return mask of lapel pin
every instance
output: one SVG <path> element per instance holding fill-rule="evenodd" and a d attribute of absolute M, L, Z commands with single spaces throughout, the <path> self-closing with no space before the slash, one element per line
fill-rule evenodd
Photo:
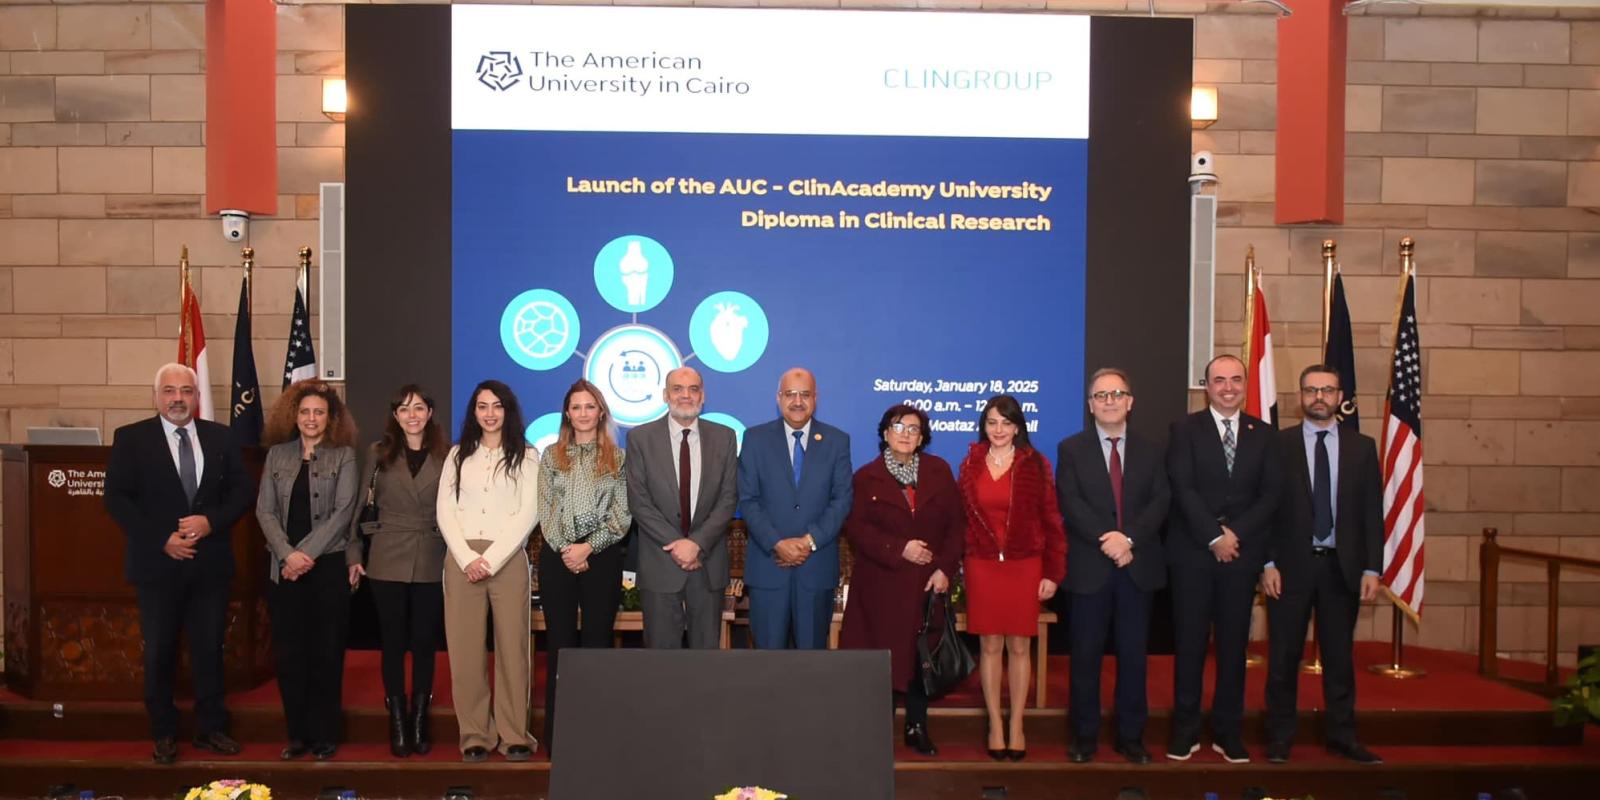
<path fill-rule="evenodd" d="M 820 441 L 824 438 L 821 433 L 814 433 L 814 441 Z"/>

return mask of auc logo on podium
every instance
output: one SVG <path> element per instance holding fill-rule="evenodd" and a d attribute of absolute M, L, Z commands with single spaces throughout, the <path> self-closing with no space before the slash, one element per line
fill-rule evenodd
<path fill-rule="evenodd" d="M 105 472 L 101 470 L 61 469 L 51 469 L 47 474 L 46 481 L 51 488 L 58 490 L 65 490 L 65 494 L 70 497 L 91 496 L 101 498 L 104 494 Z"/>

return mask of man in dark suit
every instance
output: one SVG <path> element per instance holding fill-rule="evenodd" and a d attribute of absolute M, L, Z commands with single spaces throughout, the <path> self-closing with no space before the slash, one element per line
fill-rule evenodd
<path fill-rule="evenodd" d="M 750 616 L 753 640 L 760 649 L 786 649 L 792 631 L 798 649 L 826 649 L 839 571 L 838 533 L 851 507 L 853 489 L 849 438 L 845 433 L 813 418 L 817 400 L 815 379 L 807 369 L 794 368 L 783 374 L 777 396 L 781 418 L 747 430 L 739 461 L 740 509 L 750 534 L 744 580 L 751 591 Z"/>
<path fill-rule="evenodd" d="M 668 417 L 635 428 L 628 434 L 626 465 L 629 505 L 640 534 L 639 581 L 646 647 L 680 649 L 686 630 L 690 648 L 716 649 L 720 642 L 722 595 L 729 581 L 729 556 L 725 538 L 737 501 L 736 435 L 731 428 L 699 418 L 705 401 L 701 375 L 691 367 L 681 367 L 667 374 L 665 390 L 670 409 Z"/>
<path fill-rule="evenodd" d="M 126 536 L 125 577 L 136 587 L 144 649 L 144 698 L 154 742 L 153 759 L 165 765 L 175 762 L 178 713 L 173 701 L 179 630 L 187 635 L 195 684 L 196 748 L 226 755 L 238 754 L 240 745 L 227 735 L 228 715 L 224 706 L 223 643 L 234 562 L 229 531 L 254 500 L 254 486 L 244 467 L 238 447 L 228 427 L 193 417 L 198 403 L 196 373 L 181 364 L 168 364 L 158 371 L 153 389 L 157 416 L 121 427 L 115 433 L 105 480 L 105 506 Z"/>
<path fill-rule="evenodd" d="M 1303 423 L 1279 432 L 1287 481 L 1261 582 L 1268 601 L 1270 656 L 1267 687 L 1267 759 L 1274 763 L 1287 762 L 1297 725 L 1298 666 L 1303 655 L 1309 618 L 1314 608 L 1323 672 L 1325 743 L 1330 752 L 1363 764 L 1383 763 L 1355 740 L 1355 686 L 1352 647 L 1360 603 L 1377 596 L 1383 556 L 1382 531 L 1382 487 L 1376 445 L 1371 438 L 1339 425 L 1335 413 L 1343 400 L 1338 371 L 1320 364 L 1305 368 L 1299 379 Z"/>
<path fill-rule="evenodd" d="M 1093 760 L 1100 726 L 1100 667 L 1109 629 L 1113 630 L 1117 663 L 1115 712 L 1118 723 L 1114 750 L 1135 764 L 1149 763 L 1150 756 L 1141 739 L 1147 718 L 1146 675 L 1147 642 L 1153 594 L 1166 583 L 1165 560 L 1159 536 L 1171 500 L 1163 455 L 1157 444 L 1128 430 L 1127 420 L 1134 400 L 1126 373 L 1116 368 L 1102 368 L 1091 376 L 1088 404 L 1095 424 L 1059 443 L 1056 480 L 1059 505 L 1065 519 L 1069 542 L 1067 586 L 1071 593 L 1070 759 L 1077 764 Z"/>
<path fill-rule="evenodd" d="M 1174 505 L 1167 538 L 1167 553 L 1171 569 L 1175 635 L 1174 704 L 1167 758 L 1184 761 L 1199 749 L 1202 691 L 1207 643 L 1214 629 L 1216 677 L 1211 717 L 1214 750 L 1230 763 L 1246 763 L 1251 759 L 1242 742 L 1245 662 L 1255 592 L 1283 482 L 1281 450 L 1268 423 L 1242 412 L 1246 390 L 1245 367 L 1239 358 L 1227 354 L 1212 359 L 1205 371 L 1208 408 L 1173 424 L 1166 458 Z"/>

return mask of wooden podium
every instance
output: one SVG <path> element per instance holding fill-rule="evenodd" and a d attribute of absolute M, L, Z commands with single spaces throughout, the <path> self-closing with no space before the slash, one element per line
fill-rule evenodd
<path fill-rule="evenodd" d="M 103 507 L 104 477 L 110 447 L 86 446 L 8 445 L 3 448 L 3 531 L 5 679 L 10 689 L 26 697 L 44 700 L 141 700 L 143 675 L 141 634 L 135 590 L 124 579 L 124 535 Z M 265 593 L 267 554 L 254 513 L 247 513 L 230 531 L 236 564 L 225 639 L 225 675 L 229 692 L 252 687 L 272 677 Z M 192 692 L 186 644 L 180 643 L 178 693 Z M 251 477 L 259 478 L 263 453 L 252 447 L 243 453 Z"/>

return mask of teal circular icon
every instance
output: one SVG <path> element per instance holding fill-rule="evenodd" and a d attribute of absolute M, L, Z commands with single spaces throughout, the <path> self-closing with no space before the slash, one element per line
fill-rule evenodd
<path fill-rule="evenodd" d="M 724 425 L 732 429 L 736 437 L 736 456 L 742 451 L 742 441 L 746 431 L 746 426 L 739 420 L 731 415 L 720 412 L 701 413 L 700 419 Z"/>
<path fill-rule="evenodd" d="M 559 435 L 561 416 L 557 411 L 540 416 L 527 426 L 525 433 L 527 442 L 537 450 L 542 456 L 545 449 L 550 445 L 555 443 Z"/>
<path fill-rule="evenodd" d="M 767 317 L 760 305 L 748 295 L 731 290 L 712 294 L 698 305 L 690 320 L 690 341 L 695 356 L 708 367 L 720 372 L 737 372 L 752 366 L 763 354 L 769 338 L 769 327 Z"/>
<path fill-rule="evenodd" d="M 667 413 L 668 407 L 664 394 L 665 375 L 683 364 L 683 358 L 675 344 L 661 331 L 642 324 L 628 324 L 606 331 L 595 342 L 585 360 L 584 377 L 601 389 L 615 422 L 622 426 L 635 426 L 658 419 Z"/>
<path fill-rule="evenodd" d="M 517 295 L 506 307 L 501 318 L 500 331 L 502 344 L 507 354 L 518 364 L 531 370 L 541 371 L 556 368 L 565 362 L 576 350 L 580 332 L 578 315 L 572 304 L 562 295 L 546 289 L 533 289 Z"/>
<path fill-rule="evenodd" d="M 594 276 L 597 289 L 604 300 L 613 307 L 626 313 L 639 313 L 653 308 L 664 300 L 671 288 L 674 277 L 674 264 L 671 256 L 661 244 L 646 236 L 626 235 L 614 239 L 601 248 L 594 261 Z"/>

